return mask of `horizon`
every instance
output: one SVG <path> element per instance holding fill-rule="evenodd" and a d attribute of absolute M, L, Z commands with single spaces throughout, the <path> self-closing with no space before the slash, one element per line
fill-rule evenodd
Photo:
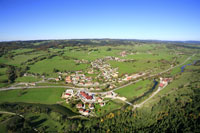
<path fill-rule="evenodd" d="M 200 42 L 200 40 L 167 40 L 151 39 L 144 39 L 128 38 L 69 38 L 63 39 L 65 38 L 61 39 L 63 38 L 59 39 L 36 39 L 20 40 L 0 40 L 0 42 L 10 42 L 25 41 L 46 41 L 51 40 L 49 41 L 59 40 L 57 41 L 64 40 L 131 40 L 135 41 L 133 40 L 142 41 L 161 41 L 166 42 L 164 41 L 168 42 L 166 41 L 173 42 L 190 42 L 188 41 Z"/>
<path fill-rule="evenodd" d="M 148 40 L 175 41 L 200 41 L 200 29 L 199 25 L 200 21 L 200 10 L 198 6 L 200 3 L 198 0 L 175 0 L 177 1 L 170 0 L 166 1 L 150 0 L 133 1 L 129 0 L 122 1 L 120 0 L 116 1 L 112 0 L 108 1 L 104 0 L 100 1 L 94 1 L 90 0 L 84 1 L 79 0 L 71 1 L 67 1 L 61 0 L 57 1 L 47 0 L 42 1 L 32 0 L 27 1 L 25 0 L 14 1 L 10 0 L 0 0 L 2 21 L 0 21 L 0 41 L 16 41 L 39 40 L 54 40 L 77 39 L 102 39 L 106 38 L 113 39 L 125 39 Z"/>

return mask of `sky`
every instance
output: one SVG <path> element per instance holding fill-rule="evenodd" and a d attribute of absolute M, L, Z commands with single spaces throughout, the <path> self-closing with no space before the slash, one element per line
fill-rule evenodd
<path fill-rule="evenodd" d="M 200 0 L 0 0 L 0 41 L 19 40 L 55 39 L 73 39 L 96 38 L 131 39 L 146 39 L 169 40 L 200 40 Z"/>

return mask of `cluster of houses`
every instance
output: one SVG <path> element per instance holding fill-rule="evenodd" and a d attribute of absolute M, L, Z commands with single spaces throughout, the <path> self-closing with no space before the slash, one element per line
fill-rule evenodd
<path fill-rule="evenodd" d="M 122 82 L 124 81 L 128 81 L 132 79 L 136 78 L 143 75 L 143 74 L 127 76 L 125 75 L 124 79 L 120 78 L 118 78 L 118 68 L 113 68 L 106 62 L 110 60 L 121 61 L 126 61 L 126 59 L 121 59 L 117 57 L 107 56 L 107 57 L 100 59 L 96 59 L 96 60 L 91 62 L 91 67 L 88 71 L 87 73 L 90 74 L 97 74 L 96 80 L 97 79 L 98 79 L 105 83 L 111 82 L 112 84 L 110 87 L 111 88 L 115 87 L 114 83 L 117 83 L 117 81 L 119 81 L 118 83 Z M 65 81 L 68 84 L 72 84 L 76 86 L 94 87 L 98 87 L 100 84 L 99 82 L 95 81 L 94 80 L 92 77 L 86 77 L 85 74 L 84 75 L 82 71 L 77 71 L 74 73 L 66 76 Z M 85 62 L 85 60 L 77 60 L 80 62 Z M 60 78 L 60 76 L 58 79 L 59 82 Z"/>
<path fill-rule="evenodd" d="M 125 77 L 121 80 L 126 81 L 129 81 L 143 76 L 147 74 L 145 73 L 140 73 L 136 74 L 128 75 L 126 73 Z M 121 82 L 122 82 L 123 81 L 121 81 Z"/>
<path fill-rule="evenodd" d="M 80 90 L 75 93 L 74 92 L 72 89 L 67 89 L 66 91 L 62 93 L 62 97 L 60 97 L 66 100 L 66 103 L 69 103 L 70 99 L 73 97 L 81 100 L 81 103 L 76 104 L 76 108 L 78 109 L 79 113 L 83 114 L 81 115 L 86 115 L 86 116 L 91 114 L 92 110 L 95 109 L 95 103 L 100 105 L 102 108 L 105 104 L 105 102 L 104 102 L 102 97 L 96 97 L 95 94 L 89 93 L 85 91 L 81 90 Z"/>
<path fill-rule="evenodd" d="M 120 51 L 120 55 L 123 57 L 125 57 L 127 55 L 126 51 L 122 51 L 121 53 Z"/>
<path fill-rule="evenodd" d="M 79 64 L 84 63 L 89 63 L 89 61 L 87 60 L 82 59 L 80 60 L 73 60 L 77 63 L 81 63 Z"/>
<path fill-rule="evenodd" d="M 84 74 L 77 72 L 76 73 L 69 75 L 65 78 L 65 82 L 68 84 L 72 83 L 73 84 L 77 86 L 97 86 L 100 84 L 97 82 L 93 82 L 93 81 L 92 77 L 86 77 L 85 74 Z"/>
<path fill-rule="evenodd" d="M 111 64 L 106 63 L 107 58 L 102 58 L 104 59 L 98 59 L 92 62 L 91 63 L 93 69 L 96 69 L 100 71 L 99 75 L 97 76 L 98 78 L 101 77 L 103 78 L 105 82 L 112 81 L 112 78 L 116 78 L 118 77 L 118 73 L 117 68 L 113 68 L 109 65 Z"/>
<path fill-rule="evenodd" d="M 163 88 L 168 85 L 168 83 L 172 81 L 172 78 L 162 78 L 161 76 L 160 81 L 159 87 Z"/>

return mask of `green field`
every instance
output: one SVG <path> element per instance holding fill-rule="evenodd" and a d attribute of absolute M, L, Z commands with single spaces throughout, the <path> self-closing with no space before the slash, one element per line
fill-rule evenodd
<path fill-rule="evenodd" d="M 0 103 L 7 102 L 18 102 L 33 103 L 50 104 L 56 104 L 56 102 L 61 101 L 62 101 L 61 96 L 62 92 L 67 89 L 61 88 L 35 88 L 33 89 L 19 90 L 1 91 L 0 94 Z"/>
<path fill-rule="evenodd" d="M 108 100 L 110 101 L 106 102 L 106 105 L 102 107 L 98 104 L 95 104 L 95 112 L 97 116 L 101 116 L 110 112 L 114 110 L 118 109 L 125 104 L 123 101 L 115 100 Z"/>
<path fill-rule="evenodd" d="M 14 56 L 12 59 L 3 57 L 0 57 L 0 63 L 8 64 L 9 65 L 20 66 L 20 64 L 30 59 L 33 59 L 34 57 L 38 57 L 38 56 L 46 54 L 46 52 L 40 51 L 39 52 L 35 52 L 27 54 L 23 54 Z"/>
<path fill-rule="evenodd" d="M 119 94 L 119 96 L 126 97 L 129 101 L 141 95 L 149 89 L 150 89 L 151 81 L 147 80 L 143 80 L 145 81 L 140 81 L 136 83 L 120 89 L 116 90 L 115 92 Z"/>
<path fill-rule="evenodd" d="M 30 68 L 29 72 L 38 73 L 40 74 L 45 73 L 52 74 L 55 67 L 56 70 L 57 69 L 61 71 L 73 71 L 82 70 L 86 69 L 88 65 L 86 64 L 81 64 L 77 65 L 73 60 L 66 60 L 61 57 L 56 56 L 51 59 L 46 59 L 38 62 L 33 65 L 30 66 Z"/>
<path fill-rule="evenodd" d="M 34 82 L 41 81 L 41 78 L 33 77 L 28 76 L 24 77 L 25 76 L 21 77 L 20 77 L 16 79 L 16 82 Z"/>

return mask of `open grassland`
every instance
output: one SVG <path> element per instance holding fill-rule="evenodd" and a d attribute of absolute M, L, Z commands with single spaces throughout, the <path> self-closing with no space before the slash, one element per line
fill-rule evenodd
<path fill-rule="evenodd" d="M 61 130 L 62 126 L 59 122 L 53 119 L 52 117 L 47 114 L 43 113 L 41 113 L 37 115 L 33 113 L 29 113 L 25 115 L 25 118 L 32 120 L 30 121 L 32 126 L 36 128 L 38 128 L 46 126 L 49 128 L 45 131 L 50 132 L 58 132 L 56 131 Z"/>
<path fill-rule="evenodd" d="M 97 116 L 101 116 L 114 110 L 118 109 L 125 104 L 123 101 L 117 100 L 109 100 L 107 103 L 106 101 L 106 105 L 102 107 L 98 104 L 95 104 L 95 112 Z"/>
<path fill-rule="evenodd" d="M 191 59 L 186 62 L 182 65 L 173 69 L 172 68 L 171 75 L 175 75 L 176 74 L 181 73 L 181 67 L 185 65 L 194 63 L 194 61 L 196 61 L 200 59 L 199 56 L 200 55 L 194 55 L 196 56 L 192 56 Z M 179 62 L 181 63 L 189 57 L 189 56 L 184 55 L 184 56 L 181 57 L 183 58 L 179 58 Z"/>
<path fill-rule="evenodd" d="M 41 78 L 33 77 L 29 76 L 23 77 L 25 76 L 21 77 L 20 77 L 15 80 L 17 82 L 34 82 L 41 81 Z"/>
<path fill-rule="evenodd" d="M 6 74 L 7 68 L 0 68 L 0 87 L 3 87 L 7 85 L 7 83 L 6 83 L 8 79 L 8 75 Z"/>
<path fill-rule="evenodd" d="M 46 59 L 38 62 L 33 65 L 30 66 L 30 68 L 29 72 L 38 73 L 40 74 L 45 73 L 49 74 L 53 73 L 54 68 L 59 70 L 62 71 L 71 71 L 84 70 L 89 66 L 86 64 L 77 64 L 72 60 L 66 60 L 61 57 L 57 56 L 55 57 L 54 57 L 50 59 Z"/>
<path fill-rule="evenodd" d="M 46 54 L 46 52 L 42 51 L 38 51 L 40 52 L 35 52 L 27 54 L 23 54 L 14 56 L 12 59 L 3 57 L 0 57 L 0 63 L 11 65 L 18 66 L 20 66 L 20 64 L 30 59 L 33 59 L 34 57 L 38 57 L 38 56 Z"/>
<path fill-rule="evenodd" d="M 89 48 L 86 49 L 88 50 L 84 50 L 79 48 L 72 48 L 68 47 L 64 49 L 65 52 L 63 56 L 66 56 L 79 59 L 83 59 L 91 61 L 96 59 L 99 58 L 103 58 L 107 56 L 113 56 L 118 57 L 119 55 L 120 50 L 116 49 L 112 47 L 106 46 L 103 46 L 99 47 L 94 47 L 93 49 Z M 109 50 L 108 52 L 108 48 L 111 48 L 110 52 Z"/>
<path fill-rule="evenodd" d="M 144 92 L 146 92 L 149 88 L 150 90 L 151 81 L 149 80 L 143 80 L 145 81 L 140 81 L 134 84 L 132 84 L 123 88 L 116 90 L 115 92 L 119 94 L 119 96 L 126 97 L 129 101 L 135 98 L 144 94 Z"/>
<path fill-rule="evenodd" d="M 62 100 L 61 97 L 62 92 L 66 89 L 62 88 L 35 88 L 33 89 L 19 90 L 1 91 L 0 94 L 0 103 L 5 102 L 18 102 L 33 103 L 50 104 L 57 104 L 55 103 Z"/>
<path fill-rule="evenodd" d="M 22 53 L 33 51 L 34 49 L 25 48 L 21 49 L 23 48 L 19 49 L 18 49 L 10 51 L 10 53 L 15 54 L 24 54 Z"/>
<path fill-rule="evenodd" d="M 151 109 L 151 107 L 159 102 L 161 98 L 167 97 L 169 98 L 171 102 L 175 102 L 175 97 L 180 96 L 181 96 L 182 102 L 185 102 L 190 100 L 190 98 L 186 95 L 184 94 L 188 94 L 192 92 L 191 90 L 188 90 L 186 86 L 190 84 L 190 82 L 197 78 L 197 76 L 200 76 L 198 75 L 194 75 L 190 72 L 184 72 L 182 73 L 175 78 L 167 87 L 162 90 L 156 95 L 146 103 L 145 102 L 144 107 Z M 196 66 L 195 70 L 197 68 Z M 193 65 L 192 67 L 194 67 Z"/>

